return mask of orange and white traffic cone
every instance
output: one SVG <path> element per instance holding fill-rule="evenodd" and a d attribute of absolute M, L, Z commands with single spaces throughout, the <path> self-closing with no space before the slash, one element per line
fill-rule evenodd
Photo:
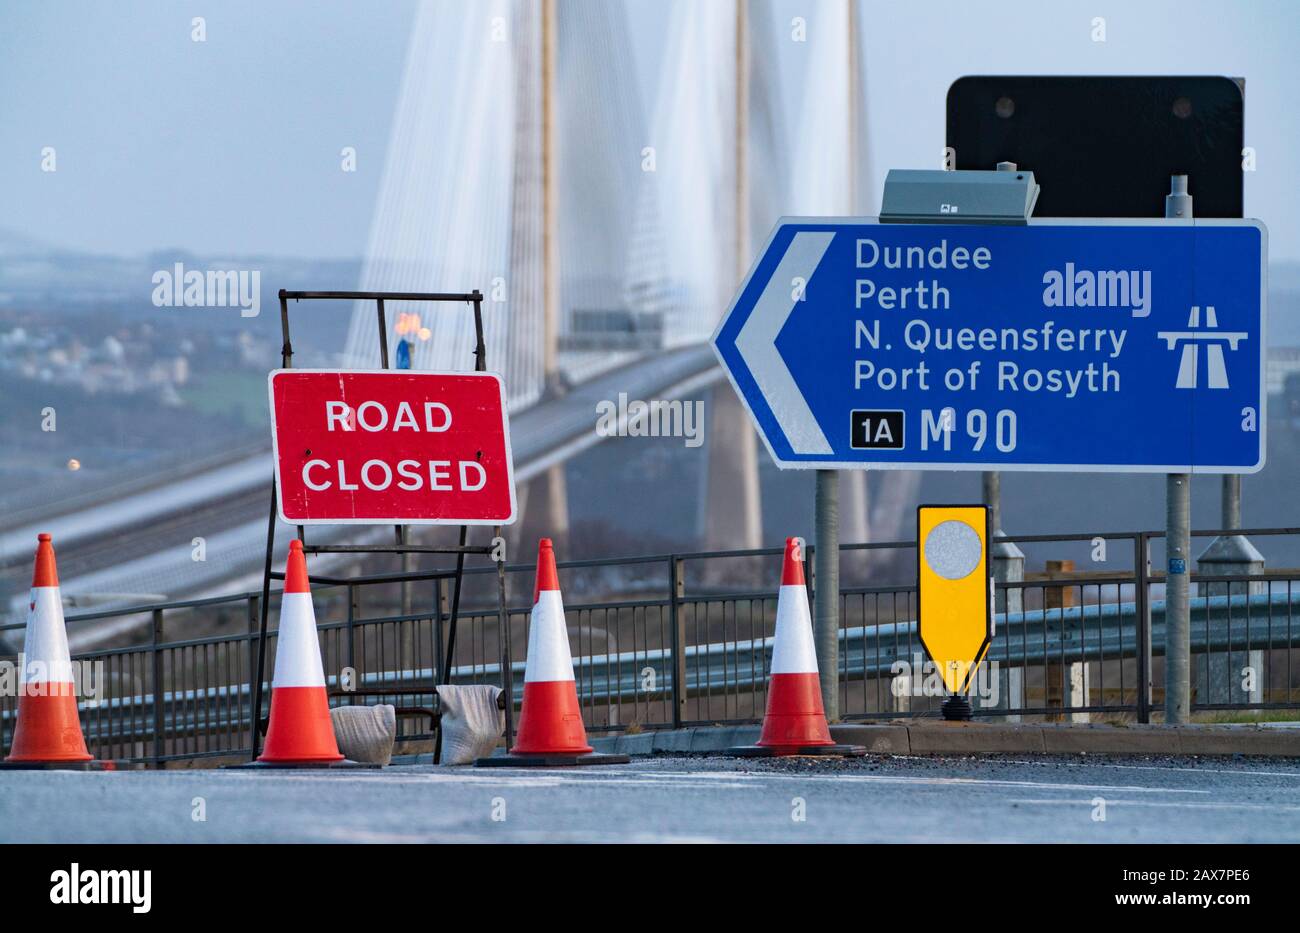
<path fill-rule="evenodd" d="M 302 542 L 291 540 L 281 605 L 277 652 L 273 676 L 269 722 L 264 748 L 257 762 L 263 765 L 288 767 L 327 766 L 343 761 L 333 729 Z"/>
<path fill-rule="evenodd" d="M 864 747 L 838 744 L 831 737 L 824 711 L 803 567 L 800 538 L 787 538 L 778 604 L 766 710 L 758 745 L 732 748 L 729 753 L 748 757 L 800 755 L 863 755 Z"/>
<path fill-rule="evenodd" d="M 539 547 L 522 705 L 516 742 L 507 755 L 477 759 L 476 764 L 482 766 L 568 765 L 626 763 L 631 759 L 625 755 L 595 754 L 588 743 L 579 706 L 564 612 L 551 538 L 542 538 Z"/>
<path fill-rule="evenodd" d="M 54 551 L 49 534 L 40 533 L 38 539 L 26 629 L 16 727 L 5 767 L 59 767 L 83 769 L 104 765 L 94 761 L 87 748 L 79 721 L 75 685 L 65 626 Z"/>

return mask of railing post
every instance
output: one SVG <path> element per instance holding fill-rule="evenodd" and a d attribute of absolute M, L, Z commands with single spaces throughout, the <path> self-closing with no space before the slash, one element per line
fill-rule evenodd
<path fill-rule="evenodd" d="M 682 605 L 684 593 L 684 563 L 682 559 L 674 555 L 669 558 L 669 601 L 671 628 L 671 654 L 673 666 L 672 681 L 672 715 L 674 728 L 681 728 L 685 718 L 685 708 L 687 699 L 685 646 L 686 642 L 685 625 L 685 616 Z"/>
<path fill-rule="evenodd" d="M 1150 722 L 1151 696 L 1151 623 L 1149 600 L 1149 540 L 1146 532 L 1139 532 L 1134 541 L 1135 549 L 1134 562 L 1135 588 L 1134 592 L 1137 666 L 1136 711 L 1138 723 L 1146 724 Z"/>
<path fill-rule="evenodd" d="M 251 719 L 252 679 L 256 676 L 257 660 L 257 642 L 253 636 L 258 632 L 260 615 L 260 595 L 254 594 L 249 596 L 248 603 L 248 631 L 249 635 L 248 644 L 248 681 L 250 685 L 250 693 L 248 699 Z M 238 706 L 241 711 L 241 718 L 245 704 L 244 699 L 241 695 Z M 252 746 L 252 734 L 250 729 L 250 749 Z"/>
<path fill-rule="evenodd" d="M 163 694 L 164 665 L 159 645 L 163 642 L 163 610 L 154 608 L 152 616 L 151 651 L 152 657 L 153 701 L 154 757 L 156 767 L 161 768 L 164 751 L 164 717 Z"/>
<path fill-rule="evenodd" d="M 506 747 L 511 748 L 514 738 L 514 706 L 512 642 L 507 594 L 506 563 L 504 553 L 495 561 L 498 593 L 498 627 L 502 650 L 502 687 L 506 697 L 505 712 L 505 727 Z M 495 536 L 499 537 L 501 530 L 499 526 L 495 531 Z M 441 728 L 438 735 L 441 742 Z"/>
<path fill-rule="evenodd" d="M 346 653 L 346 665 L 351 671 L 352 682 L 348 686 L 350 692 L 356 691 L 358 684 L 359 677 L 356 670 L 355 661 L 355 623 L 358 612 L 358 605 L 355 585 L 348 583 L 347 588 L 347 600 L 346 633 L 347 640 Z M 355 705 L 356 696 L 349 696 L 349 705 Z"/>
<path fill-rule="evenodd" d="M 445 647 L 444 643 L 445 635 L 444 621 L 449 611 L 449 597 L 443 576 L 435 578 L 435 607 L 433 640 L 434 644 L 434 654 L 436 671 L 434 680 L 438 683 L 444 682 Z"/>

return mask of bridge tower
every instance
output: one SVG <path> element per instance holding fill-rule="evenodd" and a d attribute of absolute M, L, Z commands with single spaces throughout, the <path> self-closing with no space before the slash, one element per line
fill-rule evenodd
<path fill-rule="evenodd" d="M 865 76 L 859 51 L 857 5 L 856 0 L 848 0 L 845 4 L 846 71 L 847 89 L 846 127 L 848 158 L 846 178 L 848 212 L 852 217 L 870 213 L 864 206 L 866 167 L 866 148 L 863 136 L 864 120 L 862 87 Z M 870 506 L 866 470 L 843 471 L 840 482 L 839 537 L 842 543 L 868 542 L 870 531 L 868 516 Z M 851 564 L 858 565 L 866 562 L 854 560 Z"/>
<path fill-rule="evenodd" d="M 709 549 L 754 548 L 762 545 L 761 491 L 759 477 L 757 435 L 744 408 L 730 384 L 723 381 L 711 390 L 704 499 L 700 512 L 704 520 L 704 546 Z M 734 233 L 735 255 L 735 283 L 742 281 L 748 270 L 751 257 L 749 168 L 748 157 L 750 57 L 747 0 L 735 0 Z"/>
<path fill-rule="evenodd" d="M 541 7 L 541 78 L 542 252 L 543 304 L 542 325 L 543 401 L 554 398 L 563 393 L 558 356 L 561 300 L 557 116 L 557 17 L 556 0 L 543 0 Z M 521 517 L 517 530 L 518 543 L 526 549 L 531 541 L 547 536 L 553 540 L 562 554 L 568 553 L 569 517 L 565 463 L 559 462 L 548 467 L 522 490 L 519 502 Z"/>

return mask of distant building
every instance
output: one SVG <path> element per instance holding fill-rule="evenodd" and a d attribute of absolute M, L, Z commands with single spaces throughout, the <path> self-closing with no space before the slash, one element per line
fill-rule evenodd
<path fill-rule="evenodd" d="M 1278 347 L 1267 350 L 1265 376 L 1266 390 L 1269 395 L 1280 395 L 1284 392 L 1289 377 L 1300 372 L 1300 347 Z"/>

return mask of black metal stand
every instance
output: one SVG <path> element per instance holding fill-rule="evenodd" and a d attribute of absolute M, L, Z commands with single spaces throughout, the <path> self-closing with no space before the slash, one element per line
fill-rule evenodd
<path fill-rule="evenodd" d="M 382 367 L 390 369 L 384 301 L 421 301 L 472 304 L 475 324 L 475 372 L 486 372 L 486 349 L 482 317 L 483 294 L 477 290 L 469 293 L 430 293 L 335 291 L 291 291 L 280 289 L 279 295 L 282 336 L 282 368 L 292 368 L 293 350 L 291 345 L 288 300 L 374 300 L 377 304 L 377 321 Z M 493 546 L 472 546 L 468 544 L 468 527 L 461 524 L 458 543 L 455 547 L 413 545 L 406 543 L 405 526 L 396 526 L 397 543 L 392 545 L 307 545 L 303 525 L 298 525 L 297 532 L 307 554 L 333 553 L 456 554 L 455 580 L 449 622 L 447 651 L 437 677 L 437 684 L 449 684 L 452 669 L 466 554 L 493 555 Z M 260 746 L 260 728 L 266 660 L 266 642 L 271 584 L 272 567 L 277 515 L 277 491 L 273 477 L 272 481 L 260 611 L 256 678 L 253 685 L 252 738 L 252 765 L 265 768 L 340 767 L 334 764 L 272 764 L 256 762 Z M 503 688 L 506 693 L 506 745 L 512 742 L 513 687 L 507 612 L 505 601 L 505 567 L 502 561 L 496 561 L 498 570 L 498 617 L 501 627 Z M 438 725 L 435 740 L 435 762 L 440 756 L 442 733 Z M 358 763 L 346 762 L 355 768 Z"/>
<path fill-rule="evenodd" d="M 973 717 L 973 711 L 970 703 L 964 695 L 953 695 L 948 697 L 942 705 L 941 711 L 944 721 L 971 721 Z"/>

